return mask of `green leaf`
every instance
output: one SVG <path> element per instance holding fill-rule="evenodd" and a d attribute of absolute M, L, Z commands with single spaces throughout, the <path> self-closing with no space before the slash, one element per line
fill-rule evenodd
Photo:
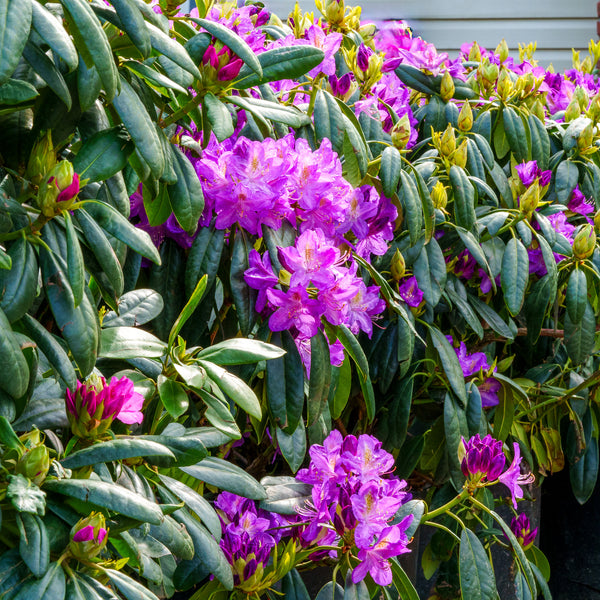
<path fill-rule="evenodd" d="M 0 306 L 10 323 L 20 319 L 32 305 L 36 295 L 39 269 L 34 249 L 31 244 L 23 237 L 14 241 L 8 250 L 8 255 L 12 263 L 10 270 L 0 270 L 0 289 L 2 293 L 0 301 Z"/>
<path fill-rule="evenodd" d="M 148 233 L 136 227 L 132 224 L 112 206 L 103 202 L 96 201 L 86 202 L 86 210 L 95 220 L 99 226 L 111 235 L 127 245 L 133 250 L 156 264 L 160 264 L 160 256 Z"/>
<path fill-rule="evenodd" d="M 370 593 L 364 580 L 354 584 L 352 580 L 352 573 L 350 570 L 346 576 L 343 600 L 370 600 Z"/>
<path fill-rule="evenodd" d="M 15 106 L 29 102 L 35 99 L 39 94 L 35 87 L 27 82 L 15 79 L 10 79 L 0 86 L 0 105 Z M 38 5 L 37 3 L 33 3 L 34 5 Z"/>
<path fill-rule="evenodd" d="M 197 283 L 195 288 L 183 309 L 173 325 L 169 334 L 168 343 L 168 347 L 171 348 L 175 342 L 180 330 L 194 312 L 202 298 L 207 286 L 208 275 L 204 275 Z"/>
<path fill-rule="evenodd" d="M 228 96 L 224 99 L 249 112 L 259 121 L 268 126 L 266 119 L 294 127 L 298 128 L 311 123 L 310 117 L 295 107 L 291 106 L 282 105 L 276 102 L 254 98 L 246 98 L 235 96 Z"/>
<path fill-rule="evenodd" d="M 313 425 L 318 419 L 327 403 L 328 396 L 331 379 L 331 367 L 329 346 L 324 334 L 320 331 L 310 339 L 311 353 L 311 364 L 309 382 L 309 387 L 307 417 L 308 426 Z"/>
<path fill-rule="evenodd" d="M 186 509 L 193 511 L 217 540 L 220 540 L 222 534 L 220 521 L 218 515 L 212 505 L 199 493 L 183 483 L 165 475 L 159 474 L 160 479 L 170 491 L 186 504 Z"/>
<path fill-rule="evenodd" d="M 211 92 L 207 92 L 203 98 L 203 108 L 206 112 L 207 120 L 218 141 L 222 141 L 228 138 L 233 134 L 234 128 L 231 114 L 226 106 Z"/>
<path fill-rule="evenodd" d="M 278 427 L 276 429 L 276 437 L 279 448 L 283 456 L 293 473 L 296 473 L 303 463 L 306 454 L 307 446 L 306 435 L 303 421 L 301 418 L 296 429 L 292 434 L 288 434 Z"/>
<path fill-rule="evenodd" d="M 239 36 L 229 28 L 220 23 L 198 18 L 189 19 L 199 25 L 214 37 L 220 41 L 226 46 L 260 77 L 262 77 L 263 73 L 261 64 L 258 58 L 250 46 Z"/>
<path fill-rule="evenodd" d="M 69 89 L 62 74 L 56 67 L 51 59 L 39 48 L 29 40 L 23 51 L 23 56 L 32 68 L 48 86 L 60 99 L 70 112 L 72 105 L 72 101 Z"/>
<path fill-rule="evenodd" d="M 122 326 L 135 327 L 149 322 L 163 310 L 164 304 L 161 295 L 156 291 L 149 289 L 139 289 L 126 293 L 120 297 L 117 305 L 118 313 L 111 311 L 105 314 L 102 321 L 103 327 L 118 327 Z"/>
<path fill-rule="evenodd" d="M 29 36 L 32 18 L 32 0 L 1 0 L 0 5 L 0 47 L 2 51 L 0 55 L 0 85 L 4 84 L 15 71 Z"/>
<path fill-rule="evenodd" d="M 109 42 L 105 32 L 89 4 L 83 0 L 60 0 L 65 10 L 64 12 L 69 28 L 69 32 L 73 37 L 77 48 L 82 55 L 88 68 L 94 67 L 105 91 L 107 101 L 111 101 L 116 93 L 118 85 L 118 73 Z"/>
<path fill-rule="evenodd" d="M 111 569 L 102 568 L 102 572 L 107 575 L 114 587 L 128 600 L 158 600 L 158 597 L 143 585 L 122 572 Z"/>
<path fill-rule="evenodd" d="M 531 155 L 532 159 L 537 161 L 538 167 L 542 170 L 548 170 L 551 148 L 550 139 L 544 123 L 536 116 L 530 113 L 528 117 L 528 122 L 531 135 Z"/>
<path fill-rule="evenodd" d="M 165 168 L 165 157 L 163 153 L 161 142 L 154 124 L 144 105 L 134 90 L 124 78 L 120 76 L 120 90 L 113 100 L 113 105 L 118 115 L 126 127 L 134 142 L 137 150 L 146 162 L 157 179 L 161 177 Z"/>
<path fill-rule="evenodd" d="M 475 192 L 471 182 L 462 168 L 454 164 L 450 169 L 449 176 L 453 192 L 454 204 L 454 213 L 457 225 L 463 227 L 467 230 L 472 230 L 476 221 L 475 206 Z"/>
<path fill-rule="evenodd" d="M 509 145 L 518 163 L 531 160 L 531 137 L 528 124 L 511 106 L 505 106 L 502 111 L 503 123 L 505 134 Z"/>
<path fill-rule="evenodd" d="M 88 244 L 99 264 L 101 269 L 105 273 L 114 289 L 117 297 L 120 296 L 124 288 L 124 278 L 121 266 L 114 250 L 101 227 L 96 222 L 87 212 L 85 209 L 81 208 L 75 212 L 75 217 L 81 228 Z"/>
<path fill-rule="evenodd" d="M 23 559 L 34 576 L 38 578 L 42 577 L 47 571 L 49 566 L 50 554 L 48 534 L 43 521 L 39 516 L 27 512 L 17 513 L 17 524 L 20 532 L 19 547 L 19 551 Z"/>
<path fill-rule="evenodd" d="M 565 315 L 564 322 L 565 339 L 564 340 L 567 351 L 574 364 L 578 365 L 583 364 L 589 355 L 593 352 L 595 339 L 596 325 L 596 319 L 594 311 L 590 303 L 586 299 L 584 313 L 580 323 L 574 323 L 570 318 L 568 311 Z"/>
<path fill-rule="evenodd" d="M 189 399 L 185 389 L 182 384 L 167 377 L 161 374 L 158 378 L 157 383 L 159 395 L 163 405 L 171 417 L 176 419 L 185 413 L 189 406 Z"/>
<path fill-rule="evenodd" d="M 514 418 L 514 399 L 512 389 L 503 385 L 498 395 L 499 397 L 499 403 L 494 415 L 494 438 L 501 441 L 506 441 L 511 429 Z"/>
<path fill-rule="evenodd" d="M 152 50 L 150 36 L 146 23 L 138 6 L 131 0 L 113 0 L 111 2 L 115 9 L 123 28 L 138 50 L 140 51 L 144 58 L 148 58 Z"/>
<path fill-rule="evenodd" d="M 559 163 L 555 176 L 555 186 L 558 202 L 562 204 L 567 205 L 574 189 L 578 183 L 579 177 L 579 172 L 577 166 L 569 160 L 566 160 Z"/>
<path fill-rule="evenodd" d="M 53 562 L 48 569 L 42 579 L 27 583 L 20 587 L 19 591 L 16 595 L 12 596 L 12 600 L 64 600 L 66 589 L 66 583 L 65 574 L 60 563 Z"/>
<path fill-rule="evenodd" d="M 136 438 L 119 438 L 106 441 L 75 452 L 62 459 L 61 463 L 64 468 L 71 469 L 76 469 L 86 466 L 132 458 L 151 456 L 168 456 L 174 458 L 174 454 L 165 446 L 154 441 L 150 441 L 137 436 Z"/>
<path fill-rule="evenodd" d="M 258 362 L 262 360 L 271 360 L 284 356 L 285 350 L 273 345 L 258 340 L 241 338 L 233 338 L 219 342 L 204 349 L 197 354 L 197 358 L 204 360 L 208 360 L 219 365 L 231 365 L 250 364 Z"/>
<path fill-rule="evenodd" d="M 163 521 L 164 517 L 158 504 L 149 500 L 145 497 L 122 486 L 95 479 L 67 479 L 53 480 L 49 479 L 43 484 L 47 491 L 70 497 L 102 507 L 140 521 L 158 525 Z"/>
<path fill-rule="evenodd" d="M 191 234 L 195 233 L 204 208 L 204 198 L 198 175 L 188 159 L 179 148 L 172 145 L 170 147 L 173 158 L 173 166 L 177 179 L 176 183 L 167 187 L 172 208 L 179 225 L 186 231 Z"/>
<path fill-rule="evenodd" d="M 65 350 L 52 334 L 47 331 L 39 322 L 29 315 L 24 315 L 23 322 L 26 328 L 27 334 L 36 344 L 46 357 L 48 361 L 72 391 L 76 390 L 77 377 L 71 362 Z"/>
<path fill-rule="evenodd" d="M 265 488 L 242 469 L 222 459 L 214 457 L 207 457 L 196 465 L 187 467 L 181 467 L 181 470 L 187 474 L 208 484 L 244 497 L 255 500 L 262 500 L 267 498 Z"/>
<path fill-rule="evenodd" d="M 514 339 L 514 334 L 510 328 L 506 323 L 491 307 L 476 296 L 469 294 L 468 297 L 469 302 L 480 316 L 495 332 L 504 337 L 511 340 Z"/>
<path fill-rule="evenodd" d="M 328 399 L 329 403 L 330 413 L 333 420 L 340 418 L 341 415 L 349 400 L 352 384 L 352 373 L 349 356 L 346 356 L 342 364 L 339 368 L 338 377 L 333 398 L 331 398 L 331 388 L 330 391 L 330 395 Z"/>
<path fill-rule="evenodd" d="M 422 206 L 416 183 L 414 179 L 403 169 L 400 173 L 401 187 L 400 185 L 399 197 L 404 210 L 404 215 L 409 233 L 411 245 L 415 245 L 422 235 L 423 221 Z"/>
<path fill-rule="evenodd" d="M 458 450 L 462 438 L 468 439 L 469 435 L 468 426 L 465 411 L 462 407 L 460 407 L 450 392 L 445 393 L 444 408 L 444 427 L 446 442 L 448 460 L 452 482 L 456 490 L 461 490 L 465 479 L 461 469 L 461 462 L 458 456 Z"/>
<path fill-rule="evenodd" d="M 73 295 L 75 307 L 79 306 L 83 298 L 85 287 L 85 276 L 84 261 L 78 237 L 73 224 L 71 214 L 66 210 L 63 216 L 65 224 L 67 248 L 67 271 L 69 282 Z"/>
<path fill-rule="evenodd" d="M 344 600 L 344 589 L 337 583 L 330 581 L 323 586 L 319 591 L 314 600 Z"/>
<path fill-rule="evenodd" d="M 441 297 L 445 287 L 447 274 L 446 265 L 442 251 L 438 243 L 435 239 L 431 239 L 429 243 L 424 246 L 416 260 L 413 264 L 413 272 L 416 279 L 426 301 L 432 308 L 437 305 Z"/>
<path fill-rule="evenodd" d="M 105 358 L 133 359 L 138 358 L 160 358 L 166 353 L 167 349 L 166 344 L 151 334 L 143 330 L 131 327 L 110 327 L 102 330 L 101 334 L 99 355 Z"/>
<path fill-rule="evenodd" d="M 403 600 L 419 600 L 419 596 L 408 576 L 398 562 L 396 558 L 392 558 L 390 561 L 393 579 L 393 584 L 402 599 Z"/>
<path fill-rule="evenodd" d="M 232 247 L 230 241 L 231 253 L 231 262 L 229 272 L 229 281 L 232 295 L 240 330 L 243 336 L 248 336 L 253 328 L 256 319 L 255 306 L 257 295 L 257 291 L 251 288 L 246 282 L 244 278 L 245 272 L 250 268 L 249 261 L 249 254 L 252 249 L 252 241 L 246 232 L 240 228 L 235 231 Z"/>
<path fill-rule="evenodd" d="M 133 151 L 134 145 L 129 136 L 122 126 L 119 126 L 97 132 L 85 142 L 73 160 L 74 169 L 82 179 L 87 179 L 91 182 L 104 181 L 123 169 L 127 165 L 129 156 Z"/>
<path fill-rule="evenodd" d="M 199 360 L 199 364 L 205 369 L 208 376 L 218 387 L 231 397 L 231 399 L 247 413 L 259 420 L 263 417 L 259 401 L 254 392 L 243 380 L 227 371 L 220 366 L 211 362 Z"/>
<path fill-rule="evenodd" d="M 430 96 L 436 94 L 436 87 L 432 76 L 426 74 L 419 69 L 407 64 L 401 64 L 395 69 L 395 73 L 404 84 L 411 88 Z"/>
<path fill-rule="evenodd" d="M 529 278 L 529 259 L 527 251 L 522 242 L 513 236 L 506 245 L 502 260 L 501 277 L 501 284 L 506 305 L 509 311 L 513 316 L 519 313 L 523 304 L 526 290 Z"/>
<path fill-rule="evenodd" d="M 14 398 L 19 398 L 25 394 L 28 388 L 29 382 L 29 369 L 27 361 L 15 336 L 8 320 L 3 311 L 0 308 L 0 365 L 3 365 L 3 375 L 0 379 L 0 389 L 6 392 Z"/>
<path fill-rule="evenodd" d="M 80 573 L 75 572 L 70 575 L 66 588 L 66 600 L 117 600 L 113 594 L 105 596 L 101 595 L 102 591 L 97 589 L 97 586 L 102 586 L 103 590 L 107 588 L 95 580 L 89 580 L 84 578 Z"/>
<path fill-rule="evenodd" d="M 59 20 L 41 4 L 37 2 L 31 2 L 32 8 L 32 24 L 33 28 L 36 32 L 52 50 L 55 53 L 66 63 L 69 72 L 76 69 L 79 61 L 77 52 L 71 39 Z"/>
<path fill-rule="evenodd" d="M 46 502 L 45 498 L 46 494 L 35 484 L 23 475 L 19 474 L 9 476 L 9 483 L 7 488 L 6 497 L 10 499 L 14 508 L 21 513 L 29 513 L 43 516 L 45 512 Z"/>
<path fill-rule="evenodd" d="M 445 373 L 448 378 L 451 388 L 465 406 L 467 404 L 467 400 L 463 373 L 457 355 L 452 346 L 441 331 L 435 327 L 430 327 L 429 331 L 433 345 L 438 353 Z"/>
<path fill-rule="evenodd" d="M 316 138 L 319 143 L 326 138 L 330 140 L 333 148 L 339 155 L 343 152 L 345 125 L 344 116 L 335 99 L 332 95 L 323 90 L 319 90 L 316 94 L 314 108 L 314 118 L 315 134 Z"/>
<path fill-rule="evenodd" d="M 282 587 L 283 597 L 287 600 L 310 600 L 310 595 L 309 595 L 304 582 L 301 576 L 296 569 L 293 569 L 284 575 L 282 582 Z"/>
<path fill-rule="evenodd" d="M 84 60 L 80 55 L 79 60 L 79 64 L 76 72 L 77 76 L 77 89 L 81 111 L 85 112 L 91 108 L 95 103 L 99 95 L 102 88 L 102 83 L 95 66 L 87 67 Z"/>
<path fill-rule="evenodd" d="M 384 150 L 381 156 L 380 175 L 384 194 L 390 199 L 397 190 L 400 177 L 402 163 L 400 154 L 396 148 L 389 146 L 384 149 Z"/>
<path fill-rule="evenodd" d="M 123 61 L 123 66 L 130 70 L 146 82 L 149 86 L 158 91 L 163 95 L 168 97 L 169 93 L 168 90 L 174 90 L 183 94 L 187 94 L 187 90 L 182 86 L 161 73 L 153 69 L 144 63 L 141 63 L 135 60 Z"/>
<path fill-rule="evenodd" d="M 576 324 L 580 323 L 584 316 L 587 303 L 587 280 L 583 270 L 576 268 L 570 274 L 566 291 L 565 304 L 571 323 Z"/>
<path fill-rule="evenodd" d="M 323 50 L 310 46 L 289 46 L 277 48 L 263 52 L 257 57 L 262 69 L 262 76 L 253 71 L 250 66 L 244 65 L 237 77 L 232 83 L 234 89 L 245 89 L 281 79 L 297 79 L 321 63 L 324 57 Z"/>
<path fill-rule="evenodd" d="M 459 557 L 459 573 L 462 597 L 466 600 L 496 600 L 497 594 L 494 574 L 485 550 L 476 534 L 468 528 L 464 528 L 461 534 Z"/>

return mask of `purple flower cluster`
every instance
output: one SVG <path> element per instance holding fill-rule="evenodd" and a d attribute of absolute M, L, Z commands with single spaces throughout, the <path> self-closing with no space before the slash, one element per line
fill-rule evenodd
<path fill-rule="evenodd" d="M 400 507 L 411 498 L 405 490 L 406 482 L 392 476 L 383 477 L 393 471 L 394 457 L 381 448 L 381 442 L 369 435 L 343 437 L 339 431 L 333 430 L 321 445 L 313 445 L 309 451 L 311 459 L 309 467 L 298 472 L 296 479 L 312 485 L 312 499 L 300 513 L 307 522 L 301 533 L 301 542 L 307 546 L 336 547 L 328 551 L 332 557 L 338 557 L 338 550 L 349 548 L 357 552 L 356 557 L 360 562 L 352 572 L 352 581 L 357 584 L 369 574 L 378 585 L 389 585 L 393 579 L 388 559 L 409 551 L 406 532 L 412 521 L 411 514 L 398 523 L 393 523 L 394 516 Z"/>
<path fill-rule="evenodd" d="M 521 474 L 521 462 L 520 449 L 518 443 L 513 443 L 514 455 L 513 461 L 503 473 L 506 461 L 503 451 L 502 442 L 496 440 L 489 434 L 482 438 L 477 434 L 468 440 L 462 439 L 462 452 L 461 469 L 470 484 L 491 484 L 499 482 L 505 485 L 510 491 L 513 505 L 516 510 L 517 500 L 523 498 L 523 493 L 521 486 L 531 483 L 534 477 L 531 473 Z"/>
<path fill-rule="evenodd" d="M 534 528 L 532 531 L 530 522 L 526 514 L 522 513 L 512 519 L 510 526 L 512 532 L 520 543 L 524 550 L 526 550 L 532 546 L 537 535 L 538 529 Z"/>
<path fill-rule="evenodd" d="M 289 529 L 284 528 L 289 520 L 280 515 L 257 508 L 254 501 L 241 497 L 229 492 L 221 492 L 215 501 L 215 505 L 221 522 L 222 536 L 219 544 L 232 568 L 234 579 L 234 584 L 238 585 L 249 582 L 253 577 L 260 580 L 273 551 L 284 535 L 289 536 Z"/>
<path fill-rule="evenodd" d="M 453 346 L 457 355 L 464 377 L 467 378 L 482 373 L 489 374 L 490 368 L 487 357 L 483 352 L 468 353 L 465 342 L 461 341 L 458 347 Z M 491 376 L 486 376 L 484 382 L 477 386 L 481 397 L 482 407 L 487 408 L 495 406 L 499 403 L 498 392 L 501 387 L 501 383 Z M 451 344 L 455 344 L 452 336 L 448 335 L 446 337 Z M 494 365 L 492 372 L 497 371 Z"/>
<path fill-rule="evenodd" d="M 351 260 L 347 267 L 348 256 L 342 254 L 338 247 L 327 238 L 321 229 L 308 229 L 295 240 L 295 245 L 285 248 L 278 248 L 278 259 L 288 275 L 286 290 L 278 289 L 281 280 L 273 272 L 270 257 L 266 251 L 262 256 L 254 249 L 249 254 L 249 267 L 244 277 L 249 286 L 259 291 L 255 308 L 259 313 L 267 308 L 270 313 L 269 326 L 272 331 L 291 330 L 304 363 L 310 372 L 310 340 L 322 327 L 322 318 L 334 325 L 344 324 L 355 334 L 362 330 L 371 337 L 373 324 L 371 320 L 385 309 L 385 302 L 380 298 L 378 286 L 367 286 L 357 274 L 357 264 Z M 343 348 L 340 341 L 330 344 L 331 362 L 338 365 L 343 361 Z"/>

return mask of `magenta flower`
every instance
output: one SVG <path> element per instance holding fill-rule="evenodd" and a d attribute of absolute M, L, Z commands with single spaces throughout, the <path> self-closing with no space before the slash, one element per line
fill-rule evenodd
<path fill-rule="evenodd" d="M 366 72 L 368 70 L 370 57 L 373 53 L 373 51 L 365 46 L 362 42 L 358 49 L 356 59 L 357 65 L 362 72 Z"/>
<path fill-rule="evenodd" d="M 416 308 L 420 305 L 423 300 L 423 293 L 420 289 L 416 277 L 412 276 L 411 277 L 404 279 L 399 286 L 399 294 L 408 306 Z"/>
<path fill-rule="evenodd" d="M 87 525 L 75 533 L 72 538 L 74 542 L 85 542 L 92 541 L 101 545 L 108 531 L 102 527 L 98 528 L 96 534 L 94 525 Z"/>
<path fill-rule="evenodd" d="M 267 302 L 267 297 L 266 290 L 274 288 L 278 283 L 278 278 L 274 275 L 270 259 L 268 252 L 265 252 L 262 258 L 256 250 L 252 249 L 248 255 L 249 269 L 244 272 L 244 279 L 248 286 L 259 291 L 257 298 L 255 307 L 257 312 L 262 312 Z"/>
<path fill-rule="evenodd" d="M 514 457 L 512 462 L 508 469 L 498 477 L 499 481 L 505 485 L 510 491 L 514 508 L 516 509 L 517 505 L 517 499 L 523 498 L 523 492 L 520 486 L 526 485 L 532 483 L 534 477 L 531 473 L 521 474 L 520 464 L 521 464 L 520 448 L 518 443 L 514 442 Z"/>
<path fill-rule="evenodd" d="M 513 518 L 510 525 L 511 530 L 525 551 L 532 546 L 537 535 L 538 529 L 536 528 L 532 530 L 528 517 L 525 513 L 521 513 L 521 514 Z"/>
<path fill-rule="evenodd" d="M 594 212 L 593 202 L 587 200 L 577 185 L 574 190 L 568 203 L 568 209 L 572 212 L 580 214 L 584 216 L 593 212 Z"/>
<path fill-rule="evenodd" d="M 296 286 L 285 292 L 274 289 L 267 289 L 266 293 L 269 303 L 278 309 L 270 316 L 269 325 L 272 331 L 288 330 L 294 327 L 304 336 L 309 337 L 315 336 L 319 328 L 322 307 L 316 299 L 309 298 L 307 290 L 300 286 Z"/>
<path fill-rule="evenodd" d="M 502 442 L 494 439 L 488 434 L 483 439 L 477 434 L 467 441 L 462 438 L 465 453 L 461 463 L 461 470 L 466 478 L 484 478 L 489 482 L 497 480 L 502 472 L 506 461 L 502 447 Z"/>
<path fill-rule="evenodd" d="M 66 397 L 67 414 L 74 434 L 82 438 L 96 437 L 105 433 L 115 418 L 126 424 L 142 423 L 143 418 L 142 409 L 145 397 L 135 391 L 133 382 L 125 376 L 120 379 L 113 377 L 108 385 L 104 377 L 91 376 L 86 383 L 78 382 L 75 394 L 67 388 Z"/>
<path fill-rule="evenodd" d="M 477 386 L 481 397 L 481 403 L 483 408 L 489 408 L 499 404 L 499 400 L 498 393 L 501 389 L 501 385 L 499 381 L 493 377 L 489 377 L 481 384 Z"/>
<path fill-rule="evenodd" d="M 538 167 L 536 159 L 528 162 L 524 162 L 516 166 L 515 169 L 521 181 L 525 187 L 528 187 L 534 183 L 537 178 L 541 187 L 544 187 L 549 184 L 552 172 L 549 170 L 543 171 Z"/>
<path fill-rule="evenodd" d="M 80 178 L 78 174 L 74 172 L 73 178 L 70 184 L 59 192 L 56 202 L 68 201 L 76 197 L 79 192 L 80 188 Z M 54 183 L 58 188 L 58 185 L 54 177 L 50 177 L 49 183 Z"/>
<path fill-rule="evenodd" d="M 331 88 L 332 94 L 339 97 L 343 97 L 349 92 L 354 76 L 350 71 L 339 78 L 334 74 L 329 76 L 328 80 Z"/>

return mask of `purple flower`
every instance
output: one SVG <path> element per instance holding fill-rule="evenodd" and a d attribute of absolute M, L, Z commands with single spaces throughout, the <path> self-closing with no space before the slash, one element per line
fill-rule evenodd
<path fill-rule="evenodd" d="M 483 383 L 478 386 L 478 388 L 481 398 L 481 403 L 483 408 L 489 408 L 498 405 L 499 403 L 498 393 L 501 388 L 501 385 L 499 381 L 493 377 L 488 377 Z"/>
<path fill-rule="evenodd" d="M 381 299 L 379 294 L 380 290 L 377 286 L 371 286 L 367 288 L 361 280 L 358 284 L 359 290 L 350 302 L 348 309 L 348 317 L 347 326 L 354 334 L 358 334 L 361 330 L 371 337 L 373 328 L 373 324 L 372 317 L 378 315 L 385 309 L 386 305 L 385 301 Z"/>
<path fill-rule="evenodd" d="M 332 94 L 339 97 L 343 97 L 347 94 L 350 89 L 354 77 L 353 73 L 349 72 L 339 78 L 334 74 L 329 76 L 328 80 L 331 88 Z"/>
<path fill-rule="evenodd" d="M 520 465 L 521 463 L 520 448 L 517 442 L 513 443 L 514 451 L 514 457 L 512 462 L 508 469 L 504 473 L 499 476 L 499 481 L 508 487 L 511 494 L 513 506 L 516 510 L 517 504 L 517 498 L 519 499 L 523 498 L 523 492 L 520 486 L 528 484 L 534 480 L 534 476 L 530 473 L 521 475 Z"/>
<path fill-rule="evenodd" d="M 549 184 L 552 174 L 550 170 L 543 171 L 538 167 L 536 159 L 528 162 L 524 162 L 516 166 L 515 169 L 521 181 L 525 187 L 528 187 L 534 183 L 538 178 L 541 188 Z"/>
<path fill-rule="evenodd" d="M 265 308 L 267 301 L 267 296 L 266 291 L 275 287 L 278 283 L 278 279 L 273 272 L 270 259 L 268 252 L 265 252 L 262 258 L 256 250 L 252 249 L 248 255 L 249 269 L 244 272 L 244 279 L 248 286 L 259 291 L 256 302 L 256 311 L 260 313 Z"/>
<path fill-rule="evenodd" d="M 80 542 L 94 541 L 97 544 L 101 544 L 103 541 L 108 531 L 100 526 L 95 533 L 95 527 L 92 525 L 88 525 L 78 530 L 73 536 L 73 541 L 77 543 Z"/>
<path fill-rule="evenodd" d="M 411 307 L 417 308 L 423 300 L 423 293 L 420 289 L 416 277 L 412 276 L 403 280 L 399 287 L 399 294 L 404 301 Z"/>
<path fill-rule="evenodd" d="M 394 465 L 394 458 L 390 453 L 382 449 L 382 443 L 376 437 L 364 434 L 357 439 L 356 447 L 351 450 L 346 450 L 342 455 L 345 466 L 351 470 L 359 473 L 358 477 L 360 482 L 363 483 L 373 480 L 379 479 L 382 475 L 391 471 Z"/>
<path fill-rule="evenodd" d="M 285 292 L 274 289 L 267 289 L 266 293 L 269 303 L 278 309 L 270 316 L 269 325 L 272 331 L 282 331 L 294 327 L 302 334 L 307 337 L 312 337 L 318 332 L 322 307 L 316 299 L 309 298 L 308 293 L 302 286 L 296 286 Z"/>
<path fill-rule="evenodd" d="M 536 538 L 538 529 L 536 528 L 532 530 L 528 517 L 525 513 L 521 513 L 519 516 L 513 517 L 510 526 L 511 530 L 525 551 L 532 546 Z"/>
<path fill-rule="evenodd" d="M 477 434 L 467 441 L 463 437 L 462 440 L 465 454 L 461 462 L 461 470 L 466 478 L 474 477 L 479 478 L 484 477 L 489 483 L 498 479 L 505 465 L 506 460 L 502 448 L 502 442 L 494 439 L 488 434 L 483 439 Z"/>
<path fill-rule="evenodd" d="M 571 212 L 580 214 L 585 215 L 594 212 L 594 206 L 588 201 L 580 190 L 578 184 L 574 189 L 568 204 L 568 208 Z"/>
<path fill-rule="evenodd" d="M 362 72 L 367 72 L 369 65 L 369 59 L 373 52 L 370 48 L 367 48 L 362 42 L 358 49 L 356 59 L 357 65 Z"/>
<path fill-rule="evenodd" d="M 485 354 L 481 352 L 477 352 L 469 354 L 467 351 L 466 344 L 461 341 L 458 348 L 454 348 L 458 358 L 464 377 L 468 377 L 478 373 L 483 370 L 489 369 L 489 365 Z M 455 344 L 452 336 L 446 334 L 446 337 L 451 344 Z"/>

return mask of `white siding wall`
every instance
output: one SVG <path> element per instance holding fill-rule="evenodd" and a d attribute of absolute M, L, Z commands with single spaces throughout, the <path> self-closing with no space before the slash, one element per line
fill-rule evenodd
<path fill-rule="evenodd" d="M 591 38 L 597 39 L 597 0 L 361 0 L 347 0 L 348 4 L 361 5 L 365 19 L 404 19 L 413 27 L 415 34 L 434 44 L 441 51 L 448 51 L 453 57 L 463 42 L 476 41 L 489 49 L 494 49 L 501 39 L 505 38 L 515 58 L 518 58 L 518 44 L 537 41 L 538 52 L 535 54 L 543 67 L 552 63 L 557 71 L 571 67 L 571 48 L 585 50 Z M 295 4 L 295 0 L 263 0 L 266 6 L 281 16 L 286 16 Z M 303 10 L 315 10 L 314 0 L 298 0 Z"/>

